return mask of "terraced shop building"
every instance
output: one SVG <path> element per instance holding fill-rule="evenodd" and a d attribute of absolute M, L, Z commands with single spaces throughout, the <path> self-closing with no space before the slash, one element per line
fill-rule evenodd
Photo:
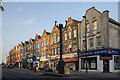
<path fill-rule="evenodd" d="M 89 9 L 86 12 L 85 16 L 86 18 L 83 18 L 81 22 L 78 27 L 78 39 L 80 52 L 79 53 L 79 71 L 85 71 L 86 67 L 86 63 L 87 65 L 88 71 L 92 71 L 107 72 L 118 72 L 120 69 L 120 63 L 119 65 L 120 59 L 120 41 L 120 23 L 117 22 L 109 17 L 109 11 L 106 10 L 102 12 L 102 13 L 93 7 Z M 86 41 L 85 37 L 85 19 L 86 19 L 86 27 L 87 33 L 86 31 L 87 39 Z M 85 46 L 86 42 L 87 40 L 87 51 L 85 50 L 86 48 Z M 86 58 L 87 55 L 87 60 Z"/>

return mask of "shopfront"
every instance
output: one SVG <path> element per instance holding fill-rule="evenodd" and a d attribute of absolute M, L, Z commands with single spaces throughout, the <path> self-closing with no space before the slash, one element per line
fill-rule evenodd
<path fill-rule="evenodd" d="M 47 66 L 49 61 L 49 59 L 44 56 L 45 57 L 41 57 L 40 60 L 40 66 Z"/>
<path fill-rule="evenodd" d="M 68 53 L 70 54 L 66 54 L 62 55 L 63 60 L 65 64 L 65 65 L 69 65 L 71 71 L 72 70 L 77 70 L 78 57 L 77 53 Z"/>
<path fill-rule="evenodd" d="M 63 60 L 65 63 L 65 65 L 69 65 L 71 71 L 72 70 L 76 70 L 76 66 L 78 61 L 78 58 L 70 58 L 66 59 L 63 59 Z"/>
<path fill-rule="evenodd" d="M 97 50 L 93 51 L 83 52 L 79 53 L 79 71 L 85 71 L 86 67 L 86 63 L 87 65 L 88 71 L 92 71 L 107 72 L 116 72 L 120 71 L 120 63 L 119 65 L 120 61 L 120 51 L 119 50 L 111 49 L 100 49 L 102 50 Z M 87 59 L 86 57 L 87 55 Z"/>
<path fill-rule="evenodd" d="M 58 62 L 59 58 L 58 55 L 53 55 L 55 56 L 49 56 L 49 66 L 53 69 L 51 70 L 56 70 L 56 69 Z"/>

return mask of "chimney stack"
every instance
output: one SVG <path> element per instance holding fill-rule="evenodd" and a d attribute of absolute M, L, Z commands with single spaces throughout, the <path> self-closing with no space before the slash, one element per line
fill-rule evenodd
<path fill-rule="evenodd" d="M 57 22 L 58 21 L 55 21 L 55 27 Z"/>
<path fill-rule="evenodd" d="M 66 24 L 67 26 L 67 20 L 65 20 Z"/>

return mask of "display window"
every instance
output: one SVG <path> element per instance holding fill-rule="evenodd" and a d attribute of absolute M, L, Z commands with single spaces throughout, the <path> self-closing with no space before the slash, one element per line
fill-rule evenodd
<path fill-rule="evenodd" d="M 87 64 L 87 68 L 90 70 L 97 70 L 97 57 L 93 57 L 91 58 L 86 58 L 88 59 L 84 58 L 81 58 L 81 69 L 86 69 L 86 62 Z"/>
<path fill-rule="evenodd" d="M 114 69 L 116 70 L 120 70 L 120 56 L 114 56 Z"/>

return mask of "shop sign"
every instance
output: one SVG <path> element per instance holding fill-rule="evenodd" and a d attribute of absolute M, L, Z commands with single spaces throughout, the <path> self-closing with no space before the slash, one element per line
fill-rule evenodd
<path fill-rule="evenodd" d="M 108 54 L 109 55 L 100 55 L 100 60 L 107 59 L 112 60 L 112 55 Z"/>
<path fill-rule="evenodd" d="M 40 61 L 43 61 L 50 60 L 45 57 L 42 57 L 41 56 Z"/>
<path fill-rule="evenodd" d="M 74 54 L 66 54 L 61 56 L 63 57 L 61 58 L 73 58 L 74 56 Z"/>
<path fill-rule="evenodd" d="M 53 59 L 58 59 L 58 55 L 54 55 L 56 56 L 51 56 L 48 58 Z"/>
<path fill-rule="evenodd" d="M 79 53 L 79 56 L 85 56 L 96 55 L 109 54 L 113 54 L 120 55 L 120 51 L 111 49 L 100 49 L 102 50 L 97 50 L 93 51 L 83 52 Z"/>

